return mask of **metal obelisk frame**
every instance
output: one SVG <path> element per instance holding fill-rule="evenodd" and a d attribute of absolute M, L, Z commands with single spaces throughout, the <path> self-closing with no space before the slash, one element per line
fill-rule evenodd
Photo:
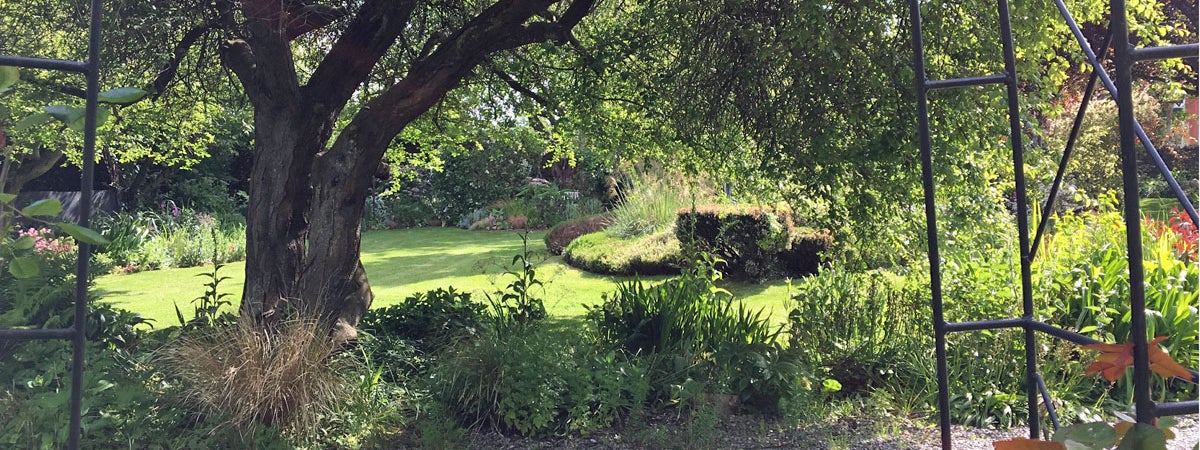
<path fill-rule="evenodd" d="M 1130 305 L 1134 354 L 1134 396 L 1138 423 L 1151 423 L 1156 417 L 1196 413 L 1200 407 L 1197 401 L 1157 404 L 1152 401 L 1149 390 L 1150 372 L 1147 351 L 1144 275 L 1142 256 L 1137 161 L 1139 141 L 1194 224 L 1198 224 L 1196 210 L 1165 164 L 1133 113 L 1131 66 L 1137 61 L 1172 58 L 1197 58 L 1198 44 L 1178 45 L 1137 49 L 1130 45 L 1125 0 L 1111 0 L 1111 21 L 1108 40 L 1103 46 L 1102 56 L 1111 45 L 1114 50 L 1115 81 L 1108 74 L 1099 56 L 1094 53 L 1062 0 L 1052 0 L 1086 56 L 1092 71 L 1080 108 L 1046 201 L 1041 206 L 1041 220 L 1031 241 L 1029 223 L 1029 205 L 1025 183 L 1021 123 L 1018 103 L 1019 89 L 1008 0 L 997 0 L 1002 55 L 1004 59 L 1005 73 L 943 80 L 927 80 L 922 34 L 920 0 L 909 0 L 920 151 L 926 214 L 932 309 L 939 394 L 938 403 L 942 448 L 951 449 L 950 414 L 946 343 L 947 333 L 1020 327 L 1024 333 L 1026 380 L 1030 437 L 1036 439 L 1040 436 L 1038 410 L 1039 394 L 1045 403 L 1052 425 L 1058 427 L 1058 419 L 1048 391 L 1037 369 L 1036 334 L 1040 333 L 1079 344 L 1098 343 L 1094 339 L 1035 320 L 1030 271 L 1049 218 L 1086 109 L 1098 79 L 1118 104 L 1120 144 L 1130 291 Z M 1003 83 L 1006 90 L 1017 207 L 1016 214 L 1021 260 L 1021 281 L 1022 317 L 949 323 L 944 318 L 934 178 L 929 123 L 929 94 L 933 90 Z M 1197 372 L 1192 370 L 1192 383 L 1197 382 Z"/>
<path fill-rule="evenodd" d="M 81 184 L 81 201 L 77 203 L 80 225 L 87 227 L 91 216 L 91 201 L 93 188 L 99 81 L 99 52 L 101 40 L 101 22 L 102 0 L 91 0 L 90 8 L 87 61 L 81 62 L 25 57 L 9 55 L 0 55 L 0 66 L 11 66 L 55 70 L 80 73 L 86 77 L 86 99 Z M 73 348 L 68 449 L 79 449 L 81 441 L 81 421 L 86 324 L 88 276 L 91 247 L 88 243 L 80 242 L 77 260 L 74 317 L 71 327 L 55 329 L 0 329 L 0 340 L 43 340 L 56 339 L 71 340 Z M 6 234 L 10 230 L 0 230 Z"/>

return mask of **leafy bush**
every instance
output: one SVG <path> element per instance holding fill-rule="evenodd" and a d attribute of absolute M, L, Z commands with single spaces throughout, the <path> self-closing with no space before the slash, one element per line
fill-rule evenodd
<path fill-rule="evenodd" d="M 168 201 L 161 211 L 140 211 L 107 215 L 96 218 L 95 228 L 113 243 L 98 249 L 97 255 L 103 254 L 107 263 L 116 266 L 117 270 L 128 272 L 176 267 L 191 267 L 213 263 L 223 263 L 245 259 L 246 250 L 244 221 L 238 216 L 216 216 L 207 213 L 178 208 Z M 216 239 L 196 239 L 197 236 L 209 236 L 215 232 Z"/>
<path fill-rule="evenodd" d="M 926 324 L 929 314 L 923 287 L 897 275 L 885 272 L 852 273 L 835 265 L 817 276 L 807 278 L 793 287 L 792 298 L 794 306 L 789 314 L 790 344 L 801 356 L 808 366 L 819 368 L 821 376 L 836 379 L 842 387 L 840 393 L 851 395 L 866 394 L 881 386 L 892 376 L 908 376 L 920 372 L 910 366 L 907 356 L 917 349 L 928 347 L 929 328 Z"/>
<path fill-rule="evenodd" d="M 829 248 L 832 239 L 828 234 L 810 230 L 798 232 L 791 218 L 791 210 L 784 208 L 769 208 L 735 205 L 704 205 L 678 211 L 675 230 L 677 237 L 684 246 L 712 254 L 726 262 L 722 268 L 737 277 L 761 279 L 783 274 L 787 269 L 795 270 L 787 275 L 801 275 L 815 273 L 821 253 Z"/>
<path fill-rule="evenodd" d="M 577 238 L 583 235 L 603 230 L 611 220 L 611 214 L 597 214 L 572 220 L 561 222 L 550 229 L 544 236 L 544 242 L 549 253 L 553 255 L 561 255 L 566 247 Z"/>
<path fill-rule="evenodd" d="M 660 381 L 653 386 L 659 397 L 670 395 L 675 384 L 695 378 L 717 392 L 738 395 L 741 406 L 764 412 L 778 412 L 781 400 L 795 392 L 798 370 L 795 352 L 785 348 L 779 338 L 782 328 L 773 328 L 761 312 L 749 312 L 729 294 L 712 284 L 721 276 L 709 263 L 702 263 L 682 276 L 648 288 L 639 280 L 619 284 L 616 292 L 599 306 L 589 309 L 586 317 L 596 328 L 600 341 L 631 355 L 663 355 L 683 359 L 656 365 L 661 372 L 652 378 Z"/>
<path fill-rule="evenodd" d="M 365 314 L 359 326 L 378 338 L 389 337 L 399 338 L 412 343 L 422 354 L 433 354 L 461 338 L 477 335 L 484 323 L 485 305 L 471 301 L 471 293 L 456 291 L 452 286 L 411 295 L 398 304 L 379 309 L 371 309 Z"/>
<path fill-rule="evenodd" d="M 438 363 L 430 379 L 430 392 L 464 426 L 473 427 L 483 425 L 527 435 L 574 431 L 586 433 L 610 425 L 622 412 L 641 400 L 634 395 L 637 391 L 645 392 L 646 376 L 639 367 L 613 353 L 599 354 L 565 343 L 581 341 L 579 337 L 554 334 L 541 327 L 530 327 L 503 333 L 489 332 L 448 352 Z"/>
<path fill-rule="evenodd" d="M 528 226 L 532 228 L 545 228 L 565 220 L 573 219 L 580 216 L 582 212 L 580 206 L 578 192 L 569 192 L 561 190 L 555 185 L 544 180 L 534 178 L 519 191 L 517 197 L 526 203 Z"/>
<path fill-rule="evenodd" d="M 419 198 L 407 192 L 390 195 L 372 195 L 367 198 L 364 212 L 363 227 L 368 230 L 405 228 L 421 226 L 429 222 L 434 217 L 432 208 Z"/>
<path fill-rule="evenodd" d="M 607 230 L 580 236 L 567 245 L 563 252 L 563 260 L 571 266 L 594 273 L 621 275 L 650 275 L 678 273 L 681 251 L 679 243 L 670 229 L 631 239 L 623 239 Z"/>
<path fill-rule="evenodd" d="M 507 146 L 497 142 L 487 142 L 472 151 L 457 153 L 446 150 L 441 157 L 444 162 L 442 170 L 431 174 L 428 198 L 436 217 L 448 224 L 460 223 L 463 217 L 498 200 L 511 198 L 515 195 L 525 179 L 530 175 L 537 156 L 521 149 Z M 477 218 L 467 223 L 473 223 Z"/>

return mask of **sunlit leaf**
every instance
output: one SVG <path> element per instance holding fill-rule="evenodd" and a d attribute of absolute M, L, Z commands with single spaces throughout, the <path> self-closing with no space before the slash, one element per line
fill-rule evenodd
<path fill-rule="evenodd" d="M 105 245 L 111 242 L 94 230 L 72 223 L 56 223 L 57 226 L 77 240 L 92 245 Z"/>
<path fill-rule="evenodd" d="M 14 125 L 9 130 L 15 133 L 21 133 L 31 128 L 45 124 L 53 120 L 53 116 L 46 113 L 35 113 L 21 119 Z"/>
<path fill-rule="evenodd" d="M 36 259 L 33 257 L 20 257 L 12 259 L 9 265 L 9 271 L 16 279 L 27 279 L 38 275 L 40 269 Z"/>
<path fill-rule="evenodd" d="M 101 102 L 119 104 L 128 104 L 139 100 L 146 96 L 147 92 L 141 89 L 128 87 L 123 87 L 105 91 L 98 94 L 98 100 Z"/>
<path fill-rule="evenodd" d="M 0 204 L 5 204 L 10 203 L 15 200 L 17 196 L 14 194 L 4 193 L 0 193 Z"/>
<path fill-rule="evenodd" d="M 1025 438 L 1015 438 L 1011 439 L 993 442 L 994 450 L 1066 450 L 1066 448 L 1062 443 L 1051 441 L 1044 441 Z"/>
<path fill-rule="evenodd" d="M 21 213 L 27 216 L 35 217 L 38 216 L 57 216 L 62 210 L 62 203 L 57 199 L 51 198 L 36 201 L 29 205 L 21 209 Z"/>

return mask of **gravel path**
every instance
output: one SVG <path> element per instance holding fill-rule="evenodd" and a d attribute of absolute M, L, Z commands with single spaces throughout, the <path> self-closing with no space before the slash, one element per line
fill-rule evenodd
<path fill-rule="evenodd" d="M 901 419 L 899 423 L 884 423 L 880 420 L 841 419 L 828 423 L 796 427 L 787 427 L 752 416 L 733 416 L 723 420 L 710 432 L 697 430 L 690 433 L 677 431 L 678 427 L 663 425 L 655 429 L 630 432 L 605 431 L 586 437 L 568 437 L 537 439 L 508 437 L 495 433 L 472 434 L 466 445 L 473 449 L 559 449 L 570 450 L 665 449 L 803 449 L 826 450 L 940 450 L 940 433 L 936 426 L 924 425 Z M 1027 429 L 1017 428 L 1002 431 L 960 427 L 952 429 L 953 448 L 957 450 L 992 450 L 992 441 L 1027 436 Z M 1177 438 L 1168 442 L 1168 450 L 1192 450 L 1200 441 L 1200 422 L 1196 415 L 1179 417 L 1180 423 L 1175 430 Z"/>

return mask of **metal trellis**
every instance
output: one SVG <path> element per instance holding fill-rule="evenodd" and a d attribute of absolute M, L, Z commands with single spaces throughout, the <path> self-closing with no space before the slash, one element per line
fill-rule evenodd
<path fill-rule="evenodd" d="M 101 40 L 101 24 L 102 0 L 91 0 L 89 16 L 88 57 L 84 62 L 5 55 L 0 55 L 0 66 L 10 66 L 65 71 L 83 74 L 86 78 L 86 99 L 81 184 L 81 201 L 77 203 L 80 226 L 89 227 L 93 189 L 99 82 L 99 52 Z M 76 272 L 74 319 L 71 327 L 51 329 L 0 329 L 0 339 L 5 341 L 62 339 L 71 341 L 73 347 L 68 448 L 77 450 L 80 446 L 82 429 L 81 424 L 85 341 L 86 337 L 87 285 L 91 247 L 87 243 L 79 242 Z"/>
<path fill-rule="evenodd" d="M 1137 421 L 1150 424 L 1156 417 L 1196 413 L 1200 407 L 1197 401 L 1156 404 L 1151 400 L 1149 389 L 1150 374 L 1147 349 L 1144 279 L 1141 242 L 1136 138 L 1145 150 L 1194 224 L 1198 223 L 1196 210 L 1133 114 L 1131 66 L 1138 61 L 1172 58 L 1196 58 L 1199 50 L 1197 43 L 1135 49 L 1130 43 L 1125 0 L 1111 0 L 1109 33 L 1101 54 L 1106 54 L 1110 44 L 1114 51 L 1115 82 L 1091 47 L 1062 0 L 1054 0 L 1056 7 L 1085 54 L 1093 71 L 1045 203 L 1041 205 L 1041 217 L 1031 243 L 1027 192 L 1025 184 L 1021 123 L 1018 102 L 1019 88 L 1008 0 L 996 0 L 1005 70 L 1003 74 L 941 80 L 927 80 L 921 25 L 920 0 L 909 0 L 919 133 L 929 248 L 930 278 L 939 393 L 938 402 L 942 449 L 951 448 L 946 339 L 947 333 L 995 329 L 1018 328 L 1024 331 L 1026 382 L 1030 438 L 1039 438 L 1038 402 L 1040 394 L 1044 400 L 1052 426 L 1058 427 L 1058 420 L 1048 389 L 1037 370 L 1036 337 L 1039 333 L 1083 345 L 1099 342 L 1086 336 L 1037 321 L 1032 294 L 1031 267 L 1051 213 L 1090 98 L 1097 81 L 1101 81 L 1118 106 L 1121 160 L 1129 273 L 1132 339 L 1134 352 L 1134 393 Z M 929 124 L 928 96 L 931 90 L 1002 83 L 1006 89 L 1017 206 L 1016 211 L 1021 257 L 1021 292 L 1023 312 L 1022 317 L 949 323 L 944 318 L 935 193 Z M 1197 382 L 1197 372 L 1192 370 L 1191 382 Z"/>

